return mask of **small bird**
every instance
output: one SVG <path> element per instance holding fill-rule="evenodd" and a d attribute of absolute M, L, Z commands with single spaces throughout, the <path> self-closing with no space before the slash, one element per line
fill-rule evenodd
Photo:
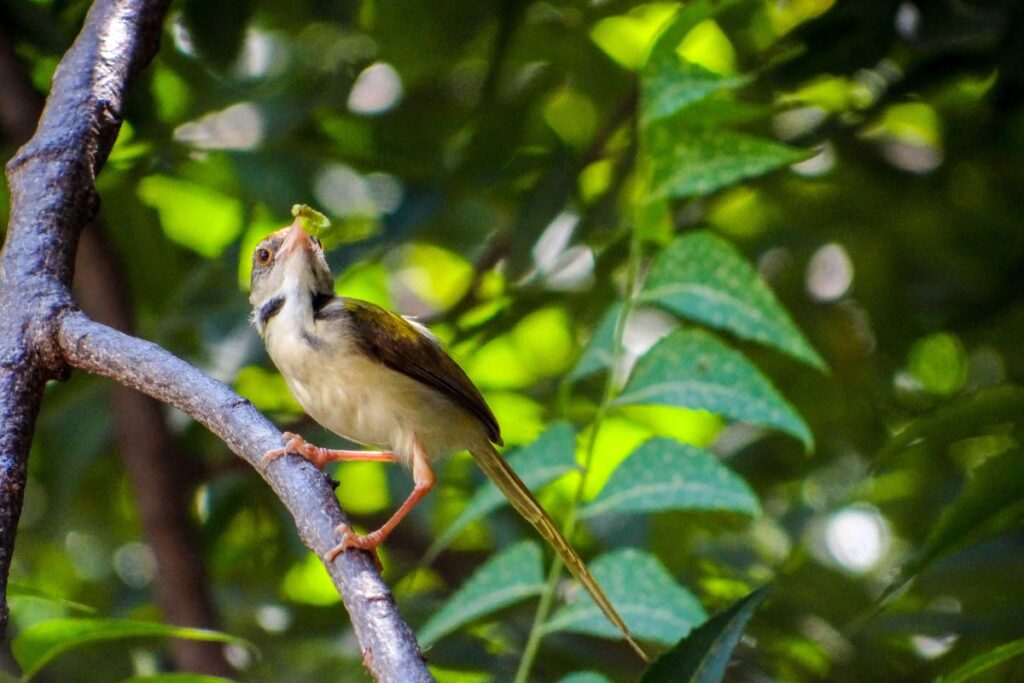
<path fill-rule="evenodd" d="M 430 463 L 445 455 L 465 448 L 521 515 L 535 527 L 641 658 L 648 659 L 581 559 L 519 477 L 493 446 L 503 444 L 497 420 L 477 388 L 426 327 L 368 302 L 336 295 L 320 241 L 306 232 L 298 212 L 294 223 L 266 237 L 253 252 L 250 298 L 252 319 L 271 357 L 300 406 L 322 426 L 354 442 L 380 447 L 381 451 L 335 450 L 314 446 L 297 435 L 285 432 L 285 446 L 266 453 L 268 461 L 295 452 L 321 468 L 329 461 L 368 461 L 399 462 L 412 470 L 414 488 L 406 500 L 382 527 L 362 537 L 343 524 L 340 543 L 326 555 L 328 562 L 350 548 L 373 551 L 429 491 L 436 481 Z"/>

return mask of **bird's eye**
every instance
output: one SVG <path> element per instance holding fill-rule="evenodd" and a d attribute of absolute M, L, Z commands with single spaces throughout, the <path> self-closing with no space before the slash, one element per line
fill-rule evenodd
<path fill-rule="evenodd" d="M 256 250 L 255 255 L 255 260 L 257 264 L 266 266 L 272 261 L 273 253 L 268 248 L 262 247 Z"/>

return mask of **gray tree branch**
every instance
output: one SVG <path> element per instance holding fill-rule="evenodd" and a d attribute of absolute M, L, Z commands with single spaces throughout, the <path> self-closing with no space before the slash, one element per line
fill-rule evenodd
<path fill-rule="evenodd" d="M 280 433 L 249 403 L 223 385 L 156 346 L 92 321 L 77 308 L 68 289 L 80 230 L 96 214 L 97 198 L 94 181 L 116 138 L 122 120 L 125 93 L 130 83 L 156 52 L 167 0 L 96 0 L 82 30 L 58 68 L 36 134 L 6 167 L 12 201 L 7 236 L 0 258 L 0 626 L 7 627 L 6 582 L 24 490 L 27 456 L 46 381 L 65 375 L 69 365 L 110 378 L 181 409 L 214 431 L 231 449 L 258 469 L 295 517 L 302 540 L 322 558 L 336 540 L 332 529 L 345 521 L 326 479 L 314 468 L 298 458 L 283 458 L 264 468 L 261 454 L 281 443 Z M 326 567 L 350 615 L 368 669 L 380 681 L 432 681 L 412 634 L 396 611 L 393 598 L 366 553 L 344 553 Z"/>

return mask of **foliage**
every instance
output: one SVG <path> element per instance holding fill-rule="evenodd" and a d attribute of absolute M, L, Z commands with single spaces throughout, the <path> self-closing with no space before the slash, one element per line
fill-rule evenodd
<path fill-rule="evenodd" d="M 245 291 L 251 251 L 264 235 L 289 223 L 297 201 L 324 210 L 336 289 L 420 317 L 445 341 L 487 397 L 504 429 L 510 461 L 572 538 L 627 621 L 659 660 L 648 672 L 463 455 L 438 463 L 439 485 L 383 547 L 385 575 L 441 681 L 512 680 L 573 681 L 714 680 L 732 658 L 736 677 L 778 680 L 1009 680 L 1020 675 L 1022 496 L 1021 208 L 1024 80 L 1018 45 L 1024 17 L 1016 3 L 863 3 L 690 0 L 684 3 L 287 2 L 254 0 L 236 3 L 185 2 L 174 8 L 159 55 L 135 90 L 124 129 L 100 181 L 103 227 L 121 264 L 139 332 L 232 384 L 281 425 L 325 446 L 344 444 L 303 417 L 248 327 Z M 14 651 L 22 666 L 58 680 L 174 680 L 164 639 L 94 640 L 143 623 L 167 636 L 153 598 L 160 576 L 117 452 L 107 383 L 79 376 L 49 388 L 33 454 L 12 577 L 20 592 L 12 604 Z M 168 415 L 223 632 L 260 648 L 228 647 L 242 680 L 359 680 L 362 658 L 320 564 L 303 548 L 263 483 L 199 426 Z M 29 80 L 42 92 L 82 18 L 83 3 L 0 1 L 0 18 Z M 407 473 L 375 463 L 342 463 L 334 471 L 340 500 L 367 529 L 380 523 L 411 486 Z M 111 627 L 60 633 L 75 657 L 25 657 L 42 632 L 67 624 Z"/>

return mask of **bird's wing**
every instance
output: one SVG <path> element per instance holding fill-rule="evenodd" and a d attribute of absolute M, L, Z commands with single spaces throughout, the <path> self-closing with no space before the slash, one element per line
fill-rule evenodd
<path fill-rule="evenodd" d="M 439 341 L 424 327 L 376 305 L 361 300 L 343 297 L 334 297 L 329 300 L 316 302 L 316 319 L 324 320 L 345 318 L 350 323 L 356 342 L 365 354 L 392 369 L 402 373 L 440 392 L 452 401 L 472 414 L 485 426 L 489 440 L 500 445 L 503 443 L 498 422 L 479 391 L 461 368 L 446 352 Z"/>

